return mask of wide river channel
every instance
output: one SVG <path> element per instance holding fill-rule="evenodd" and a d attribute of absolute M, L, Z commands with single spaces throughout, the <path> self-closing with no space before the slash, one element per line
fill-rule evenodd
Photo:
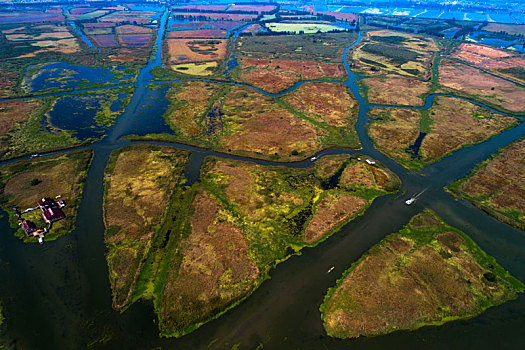
<path fill-rule="evenodd" d="M 326 292 L 349 266 L 373 245 L 390 233 L 398 231 L 412 216 L 426 208 L 431 208 L 449 224 L 464 231 L 517 278 L 525 282 L 525 233 L 497 221 L 465 201 L 455 199 L 443 191 L 443 186 L 464 176 L 478 163 L 500 148 L 525 135 L 525 122 L 483 143 L 460 150 L 418 173 L 404 169 L 395 162 L 376 151 L 366 132 L 368 105 L 357 82 L 359 78 L 351 72 L 346 61 L 347 48 L 344 54 L 348 79 L 345 83 L 359 102 L 359 115 L 356 127 L 363 149 L 357 152 L 343 149 L 322 151 L 319 155 L 347 153 L 365 154 L 382 162 L 402 179 L 402 189 L 398 194 L 377 198 L 367 211 L 317 247 L 304 249 L 302 253 L 278 265 L 271 273 L 271 277 L 242 304 L 190 334 L 179 339 L 159 338 L 155 315 L 151 303 L 137 302 L 122 314 L 111 309 L 111 293 L 105 256 L 104 227 L 102 219 L 103 175 L 109 155 L 114 150 L 132 143 L 120 140 L 123 135 L 171 132 L 161 116 L 169 104 L 164 96 L 168 85 L 152 84 L 150 70 L 161 65 L 161 41 L 168 15 L 166 10 L 162 16 L 154 53 L 146 67 L 140 71 L 132 98 L 104 139 L 90 146 L 94 153 L 74 232 L 42 247 L 36 244 L 25 244 L 14 236 L 5 213 L 0 218 L 0 296 L 8 326 L 5 334 L 1 335 L 13 348 L 36 349 L 73 349 L 90 347 L 113 349 L 228 349 L 237 344 L 243 349 L 252 349 L 262 344 L 265 349 L 355 349 L 416 348 L 514 349 L 523 348 L 525 341 L 525 295 L 503 305 L 492 308 L 472 319 L 452 322 L 439 327 L 424 327 L 414 332 L 397 332 L 385 336 L 347 340 L 332 339 L 325 335 L 318 309 Z M 293 167 L 310 167 L 314 164 L 308 160 L 292 163 L 277 163 L 232 156 L 184 145 L 169 143 L 175 147 L 189 149 L 192 155 L 185 174 L 190 184 L 198 180 L 201 162 L 208 155 L 245 160 L 262 164 L 277 164 Z M 425 188 L 429 188 L 414 205 L 406 206 L 403 200 Z M 429 96 L 424 107 L 407 108 L 429 108 L 435 96 Z M 325 273 L 332 266 L 336 268 L 329 274 Z M 294 90 L 300 83 L 285 92 Z"/>

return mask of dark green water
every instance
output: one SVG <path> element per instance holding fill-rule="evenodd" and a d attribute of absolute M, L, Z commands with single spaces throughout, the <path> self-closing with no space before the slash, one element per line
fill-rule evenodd
<path fill-rule="evenodd" d="M 10 347 L 29 349 L 82 349 L 90 346 L 111 349 L 151 349 L 159 346 L 166 349 L 224 349 L 240 343 L 240 348 L 251 349 L 262 343 L 265 349 L 334 349 L 435 348 L 520 349 L 525 342 L 525 297 L 488 310 L 478 317 L 469 320 L 452 322 L 440 327 L 426 327 L 413 332 L 398 332 L 385 336 L 352 340 L 338 340 L 327 337 L 323 329 L 318 309 L 328 288 L 334 285 L 339 275 L 372 246 L 388 234 L 399 230 L 414 215 L 429 206 L 449 224 L 463 230 L 516 277 L 525 282 L 525 233 L 498 222 L 464 201 L 456 201 L 442 190 L 442 186 L 467 174 L 474 166 L 495 151 L 525 134 L 525 123 L 481 144 L 463 149 L 427 168 L 421 174 L 408 171 L 375 150 L 365 130 L 368 105 L 362 96 L 354 75 L 346 66 L 349 77 L 347 84 L 358 100 L 360 108 L 356 129 L 363 145 L 363 153 L 384 163 L 402 179 L 404 193 L 377 198 L 366 212 L 316 248 L 309 248 L 279 265 L 257 291 L 238 307 L 181 339 L 159 339 L 152 306 L 140 301 L 121 314 L 111 309 L 111 294 L 103 238 L 104 228 L 102 220 L 103 174 L 110 152 L 131 143 L 119 140 L 121 136 L 139 131 L 164 132 L 169 130 L 160 116 L 166 105 L 162 89 L 149 90 L 150 70 L 161 64 L 159 49 L 140 74 L 132 99 L 105 139 L 90 146 L 95 151 L 78 216 L 77 227 L 73 233 L 43 246 L 24 244 L 14 236 L 5 214 L 0 220 L 0 295 L 7 320 L 5 336 L 11 340 Z M 191 161 L 185 173 L 190 183 L 197 181 L 204 156 L 211 155 L 245 159 L 187 146 L 175 145 L 192 151 Z M 404 205 L 405 198 L 425 188 L 429 188 L 413 206 Z M 167 17 L 164 12 L 157 42 L 159 48 Z M 313 163 L 308 160 L 285 165 L 296 167 L 310 167 Z M 319 154 L 355 153 L 350 150 L 328 150 Z M 262 164 L 276 164 L 271 162 L 250 160 Z M 432 97 L 427 100 L 426 109 L 432 104 Z M 329 275 L 325 272 L 332 266 L 336 267 Z"/>

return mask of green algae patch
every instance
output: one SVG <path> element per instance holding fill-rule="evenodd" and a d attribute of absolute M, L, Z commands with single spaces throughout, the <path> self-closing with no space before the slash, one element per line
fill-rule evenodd
<path fill-rule="evenodd" d="M 76 215 L 92 157 L 92 150 L 80 150 L 53 156 L 46 156 L 7 164 L 0 167 L 0 197 L 2 209 L 9 213 L 11 226 L 18 229 L 15 234 L 26 242 L 36 242 L 37 238 L 32 236 L 28 238 L 19 225 L 13 206 L 17 207 L 21 212 L 29 208 L 36 208 L 39 200 L 45 197 L 55 198 L 59 194 L 66 204 L 62 209 L 65 218 L 52 224 L 50 232 L 45 235 L 45 241 L 53 240 L 72 231 L 75 227 Z M 42 217 L 40 208 L 36 209 L 22 214 L 22 218 L 31 221 L 39 228 L 48 228 Z"/>
<path fill-rule="evenodd" d="M 517 294 L 524 291 L 525 285 L 513 277 L 490 256 L 485 253 L 464 233 L 443 223 L 433 212 L 428 210 L 412 218 L 408 225 L 398 232 L 390 235 L 372 248 L 346 271 L 335 287 L 329 290 L 320 308 L 325 329 L 329 337 L 348 338 L 386 334 L 398 330 L 412 330 L 428 325 L 439 325 L 452 320 L 468 318 L 478 315 L 488 308 L 516 298 Z"/>
<path fill-rule="evenodd" d="M 523 170 L 525 166 L 525 137 L 498 151 L 494 156 L 493 156 L 476 166 L 469 175 L 449 185 L 447 190 L 470 201 L 477 207 L 485 211 L 499 220 L 525 231 L 525 181 L 523 175 Z"/>

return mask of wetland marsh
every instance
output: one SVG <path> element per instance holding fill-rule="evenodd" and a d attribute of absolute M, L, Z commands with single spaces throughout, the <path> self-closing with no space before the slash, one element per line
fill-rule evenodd
<path fill-rule="evenodd" d="M 254 13 L 229 13 L 210 6 L 205 18 L 185 22 L 192 13 L 176 8 L 128 5 L 124 8 L 75 9 L 38 14 L 59 22 L 64 16 L 83 24 L 77 28 L 97 44 L 93 47 L 81 42 L 70 50 L 96 50 L 91 66 L 126 64 L 136 75 L 107 96 L 100 108 L 119 113 L 79 117 L 83 122 L 104 124 L 103 134 L 82 151 L 58 151 L 44 158 L 5 161 L 1 168 L 14 170 L 4 178 L 23 177 L 22 186 L 5 187 L 24 193 L 26 187 L 40 195 L 33 187 L 58 181 L 84 188 L 70 192 L 72 232 L 43 247 L 23 243 L 13 235 L 6 216 L 0 219 L 3 234 L 0 297 L 4 319 L 0 341 L 9 346 L 36 348 L 254 348 L 258 347 L 281 348 L 424 346 L 431 342 L 452 347 L 471 345 L 490 349 L 505 339 L 510 348 L 522 343 L 525 301 L 522 284 L 508 275 L 525 280 L 524 232 L 498 221 L 464 201 L 456 200 L 442 188 L 474 171 L 466 181 L 477 181 L 477 185 L 459 183 L 460 194 L 475 202 L 480 200 L 516 221 L 516 209 L 496 196 L 512 182 L 481 190 L 481 197 L 468 197 L 469 192 L 503 173 L 518 177 L 516 185 L 520 190 L 520 164 L 506 169 L 498 157 L 516 159 L 525 129 L 516 104 L 515 83 L 478 71 L 505 82 L 491 90 L 501 95 L 475 94 L 472 87 L 452 85 L 445 67 L 464 64 L 435 57 L 443 42 L 431 37 L 366 28 L 358 33 L 323 33 L 269 36 L 237 36 L 247 25 L 240 21 L 258 18 Z M 394 327 L 411 329 L 464 315 L 475 316 L 490 305 L 502 304 L 467 320 L 379 337 L 340 340 L 327 336 L 347 337 L 324 327 L 319 308 L 328 290 L 337 285 L 344 271 L 363 261 L 358 259 L 391 232 L 413 230 L 430 231 L 437 239 L 421 249 L 443 248 L 426 257 L 438 261 L 451 279 L 439 279 L 440 286 L 451 284 L 462 297 L 451 301 L 465 304 L 455 314 L 445 307 L 430 317 L 408 321 L 388 320 L 386 333 Z M 9 121 L 0 145 L 6 148 L 5 158 L 78 145 L 72 125 L 42 125 L 43 117 L 57 101 L 105 95 L 106 86 L 88 87 L 84 90 L 56 92 L 45 90 L 26 99 L 0 100 L 0 116 Z M 60 163 L 83 154 L 83 168 L 67 167 L 70 175 L 31 185 L 36 175 L 23 172 L 51 159 Z M 491 293 L 471 298 L 444 259 L 472 262 L 471 253 L 479 264 L 473 285 Z M 396 138 L 400 146 L 390 150 L 377 141 L 389 134 L 374 127 L 405 119 L 390 129 L 405 128 Z M 417 168 L 402 160 L 402 154 L 420 138 Z M 411 252 L 405 259 L 425 273 L 426 261 L 420 252 Z M 163 35 L 167 27 L 188 26 L 199 32 Z M 43 59 L 48 55 L 18 43 L 16 55 L 29 52 Z M 432 217 L 433 228 L 413 228 L 419 217 Z M 17 34 L 40 33 L 45 29 L 28 23 Z M 13 35 L 23 26 L 2 24 L 2 35 Z M 203 79 L 202 70 L 176 68 L 203 62 L 208 79 Z M 414 205 L 406 206 L 405 198 L 427 189 Z M 376 311 L 372 298 L 390 291 L 379 286 L 367 304 Z M 7 97 L 21 91 L 19 86 L 2 86 Z M 69 75 L 58 75 L 56 81 L 68 89 Z M 34 332 L 27 330 L 28 318 L 42 326 Z M 260 5 L 248 5 L 248 11 L 273 11 Z M 208 21 L 229 34 L 210 32 Z M 401 91 L 381 91 L 397 81 Z M 401 292 L 391 299 L 406 303 L 406 295 Z M 363 312 L 363 321 L 372 323 L 370 310 Z M 16 71 L 13 65 L 1 73 L 7 76 Z M 474 168 L 501 148 L 497 156 Z M 453 122 L 460 110 L 462 123 Z M 118 79 L 128 79 L 125 74 L 116 72 Z M 137 58 L 130 58 L 137 43 Z M 430 95 L 444 91 L 452 95 Z M 448 141 L 443 145 L 431 137 Z M 142 145 L 128 141 L 142 139 Z"/>

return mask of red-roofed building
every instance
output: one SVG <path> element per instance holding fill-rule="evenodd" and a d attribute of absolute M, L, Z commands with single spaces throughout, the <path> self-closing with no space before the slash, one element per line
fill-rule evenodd
<path fill-rule="evenodd" d="M 31 235 L 35 230 L 36 232 L 36 225 L 32 222 L 27 220 L 23 220 L 21 224 L 21 228 L 23 229 L 27 236 L 31 236 Z"/>
<path fill-rule="evenodd" d="M 65 215 L 57 202 L 50 198 L 44 198 L 40 200 L 39 199 L 38 204 L 42 212 L 42 216 L 45 222 L 49 224 L 53 222 L 58 221 L 66 217 Z"/>

